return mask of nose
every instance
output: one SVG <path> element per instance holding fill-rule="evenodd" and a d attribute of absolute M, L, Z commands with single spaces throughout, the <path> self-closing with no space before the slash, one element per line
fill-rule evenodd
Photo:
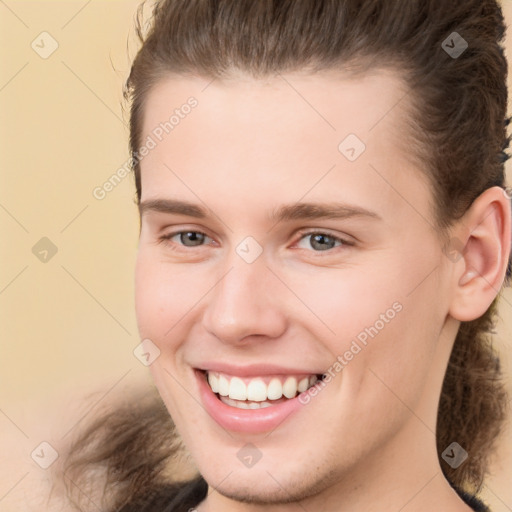
<path fill-rule="evenodd" d="M 273 274 L 267 267 L 263 257 L 258 258 L 255 262 L 247 263 L 235 253 L 227 265 L 223 276 L 208 295 L 207 305 L 203 313 L 203 324 L 206 330 L 224 343 L 237 345 L 250 343 L 257 335 L 260 340 L 264 338 L 278 338 L 286 329 L 286 316 L 279 298 L 279 282 Z"/>

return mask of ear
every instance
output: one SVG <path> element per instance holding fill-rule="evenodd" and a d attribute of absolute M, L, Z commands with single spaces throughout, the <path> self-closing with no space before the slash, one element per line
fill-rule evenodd
<path fill-rule="evenodd" d="M 460 252 L 459 259 L 453 267 L 453 292 L 449 315 L 460 321 L 471 321 L 483 315 L 499 292 L 503 284 L 510 255 L 511 245 L 511 210 L 510 197 L 504 189 L 496 186 L 486 190 L 476 199 L 462 218 L 457 222 L 451 242 L 452 252 L 454 247 Z"/>

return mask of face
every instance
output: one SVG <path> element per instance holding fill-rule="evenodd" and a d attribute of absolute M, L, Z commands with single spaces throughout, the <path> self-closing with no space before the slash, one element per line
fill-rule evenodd
<path fill-rule="evenodd" d="M 159 391 L 200 472 L 221 494 L 242 500 L 267 503 L 314 495 L 376 460 L 415 419 L 411 412 L 421 410 L 426 421 L 435 423 L 435 408 L 442 376 L 435 354 L 448 309 L 443 292 L 446 263 L 434 225 L 431 192 L 424 175 L 411 163 L 406 144 L 404 86 L 392 72 L 379 71 L 356 79 L 325 72 L 313 76 L 296 73 L 259 81 L 241 76 L 212 82 L 199 78 L 170 77 L 153 88 L 145 106 L 142 140 L 151 147 L 141 162 L 141 232 L 136 271 L 136 310 L 140 336 L 157 356 L 150 368 Z M 175 113 L 172 129 L 164 123 Z"/>

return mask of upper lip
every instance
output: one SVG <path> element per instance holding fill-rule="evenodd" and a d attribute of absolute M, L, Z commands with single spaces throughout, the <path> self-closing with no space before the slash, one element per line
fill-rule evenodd
<path fill-rule="evenodd" d="M 246 377 L 253 377 L 271 375 L 287 374 L 294 375 L 315 375 L 322 374 L 323 371 L 308 370 L 308 369 L 296 367 L 286 367 L 267 363 L 263 363 L 239 366 L 223 362 L 205 362 L 195 367 L 198 369 L 204 371 L 213 371 L 235 376 Z"/>

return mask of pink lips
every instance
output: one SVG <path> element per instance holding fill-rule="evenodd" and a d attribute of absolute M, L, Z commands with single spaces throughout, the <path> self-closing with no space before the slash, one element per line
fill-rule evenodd
<path fill-rule="evenodd" d="M 201 397 L 204 407 L 211 417 L 222 427 L 230 431 L 250 433 L 260 433 L 274 430 L 289 417 L 303 407 L 298 398 L 299 396 L 269 407 L 258 409 L 240 409 L 224 404 L 213 392 L 207 382 L 205 373 L 203 371 L 195 370 L 196 377 L 198 382 Z M 259 375 L 252 372 L 261 371 L 261 368 L 251 368 L 252 375 Z M 219 368 L 215 368 L 216 371 L 223 371 Z"/>

